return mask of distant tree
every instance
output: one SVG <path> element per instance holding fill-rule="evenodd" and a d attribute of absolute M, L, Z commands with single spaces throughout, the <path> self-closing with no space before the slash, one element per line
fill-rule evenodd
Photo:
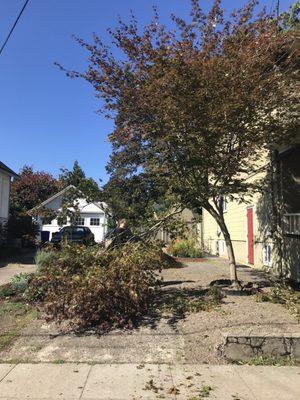
<path fill-rule="evenodd" d="M 115 128 L 110 137 L 113 147 L 110 168 L 111 175 L 128 179 L 135 176 L 137 180 L 144 174 L 159 186 L 175 197 L 177 202 L 189 208 L 199 210 L 203 207 L 215 218 L 224 236 L 229 257 L 231 280 L 237 285 L 236 263 L 231 239 L 223 213 L 223 201 L 225 197 L 241 201 L 259 189 L 259 183 L 244 179 L 257 171 L 264 155 L 274 146 L 287 141 L 296 133 L 299 124 L 295 91 L 297 83 L 296 68 L 297 52 L 293 48 L 295 37 L 293 30 L 282 30 L 282 21 L 263 11 L 256 13 L 257 0 L 250 0 L 244 7 L 227 17 L 219 0 L 215 0 L 209 12 L 205 13 L 200 6 L 198 0 L 192 0 L 191 21 L 173 16 L 175 30 L 170 30 L 160 23 L 155 9 L 153 22 L 140 31 L 134 16 L 128 24 L 120 20 L 116 30 L 110 30 L 113 43 L 119 51 L 113 51 L 96 36 L 92 45 L 78 39 L 79 43 L 88 50 L 90 65 L 85 73 L 67 71 L 69 76 L 83 78 L 94 86 L 97 98 L 103 99 L 102 108 L 106 115 L 114 118 Z"/>
<path fill-rule="evenodd" d="M 105 202 L 109 205 L 113 218 L 117 221 L 125 219 L 132 229 L 145 225 L 146 221 L 152 218 L 155 204 L 159 197 L 159 190 L 152 185 L 151 181 L 148 180 L 146 176 L 142 175 L 126 179 L 119 178 L 116 176 L 111 178 L 103 188 L 103 194 Z"/>
<path fill-rule="evenodd" d="M 134 176 L 125 178 L 112 176 L 108 182 L 103 188 L 103 199 L 108 205 L 110 219 L 116 223 L 122 220 L 126 220 L 126 224 L 133 232 L 139 235 L 143 232 L 144 239 L 152 239 L 158 231 L 162 228 L 172 237 L 179 236 L 182 232 L 186 230 L 186 225 L 180 217 L 183 208 L 181 204 L 176 203 L 176 199 L 163 188 L 159 186 L 157 180 L 153 180 L 145 174 L 141 174 L 138 176 Z"/>
<path fill-rule="evenodd" d="M 11 186 L 11 200 L 10 207 L 12 215 L 25 215 L 27 211 L 38 205 L 54 194 L 58 191 L 58 184 L 56 179 L 49 173 L 42 171 L 34 171 L 31 166 L 26 165 L 19 171 L 19 177 L 15 178 Z"/>
<path fill-rule="evenodd" d="M 298 34 L 299 33 L 300 25 L 300 21 L 299 17 L 300 11 L 300 0 L 297 0 L 296 2 L 291 5 L 290 9 L 282 14 L 283 21 L 285 25 L 285 28 L 290 29 L 298 30 Z"/>
<path fill-rule="evenodd" d="M 66 186 L 72 185 L 85 195 L 89 200 L 94 201 L 101 201 L 101 191 L 98 185 L 94 179 L 86 177 L 85 173 L 77 161 L 75 161 L 72 170 L 68 170 L 67 168 L 62 168 L 59 177 L 59 184 L 61 188 L 68 187 Z"/>

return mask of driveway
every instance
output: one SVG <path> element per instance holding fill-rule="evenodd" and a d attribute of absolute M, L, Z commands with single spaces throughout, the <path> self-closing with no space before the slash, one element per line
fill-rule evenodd
<path fill-rule="evenodd" d="M 9 283 L 10 279 L 14 276 L 20 273 L 31 273 L 36 271 L 36 266 L 34 262 L 35 251 L 27 251 L 20 255 L 4 260 L 0 260 L 0 286 Z"/>

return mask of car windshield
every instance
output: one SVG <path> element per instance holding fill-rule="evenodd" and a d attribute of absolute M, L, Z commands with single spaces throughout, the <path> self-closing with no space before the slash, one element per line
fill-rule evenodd
<path fill-rule="evenodd" d="M 85 229 L 81 227 L 73 227 L 72 229 L 72 233 L 84 233 L 85 231 Z"/>
<path fill-rule="evenodd" d="M 70 229 L 69 227 L 63 227 L 62 230 L 61 228 L 59 232 L 62 233 L 66 233 L 71 230 Z"/>
<path fill-rule="evenodd" d="M 71 234 L 83 233 L 85 232 L 85 228 L 79 227 L 65 227 L 60 230 L 60 233 L 73 233 Z"/>

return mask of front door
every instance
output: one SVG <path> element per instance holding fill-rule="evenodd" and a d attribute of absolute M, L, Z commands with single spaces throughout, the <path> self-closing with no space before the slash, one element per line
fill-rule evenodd
<path fill-rule="evenodd" d="M 253 208 L 248 208 L 247 211 L 247 233 L 248 253 L 248 263 L 253 264 L 254 264 L 254 243 L 253 224 Z"/>

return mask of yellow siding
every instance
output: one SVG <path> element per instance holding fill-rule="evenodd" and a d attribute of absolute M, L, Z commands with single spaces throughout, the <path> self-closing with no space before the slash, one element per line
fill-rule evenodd
<path fill-rule="evenodd" d="M 259 224 L 256 211 L 256 206 L 260 199 L 260 195 L 257 194 L 243 203 L 239 203 L 236 201 L 227 201 L 227 210 L 224 214 L 225 221 L 232 239 L 236 259 L 239 263 L 248 264 L 247 227 L 247 207 L 253 207 L 253 213 L 254 247 L 254 266 L 259 267 L 263 267 L 263 246 L 259 228 Z M 220 256 L 227 257 L 226 247 L 223 236 L 220 231 L 216 222 L 210 214 L 205 210 L 203 210 L 203 220 L 202 224 L 203 236 L 203 240 L 206 250 L 213 254 L 217 254 L 217 248 L 218 248 Z M 265 174 L 264 169 L 257 174 L 248 178 L 250 181 L 253 180 L 264 177 Z"/>
<path fill-rule="evenodd" d="M 227 212 L 224 213 L 225 220 L 232 239 L 237 260 L 243 263 L 247 263 L 247 245 L 246 247 L 247 239 L 246 210 L 247 205 L 234 202 L 228 202 L 227 207 Z M 224 238 L 218 227 L 218 225 L 211 215 L 205 210 L 203 212 L 203 233 L 204 243 L 208 251 L 214 254 L 217 254 L 217 242 L 219 242 L 219 252 L 220 256 L 227 257 L 226 247 L 224 242 Z"/>

